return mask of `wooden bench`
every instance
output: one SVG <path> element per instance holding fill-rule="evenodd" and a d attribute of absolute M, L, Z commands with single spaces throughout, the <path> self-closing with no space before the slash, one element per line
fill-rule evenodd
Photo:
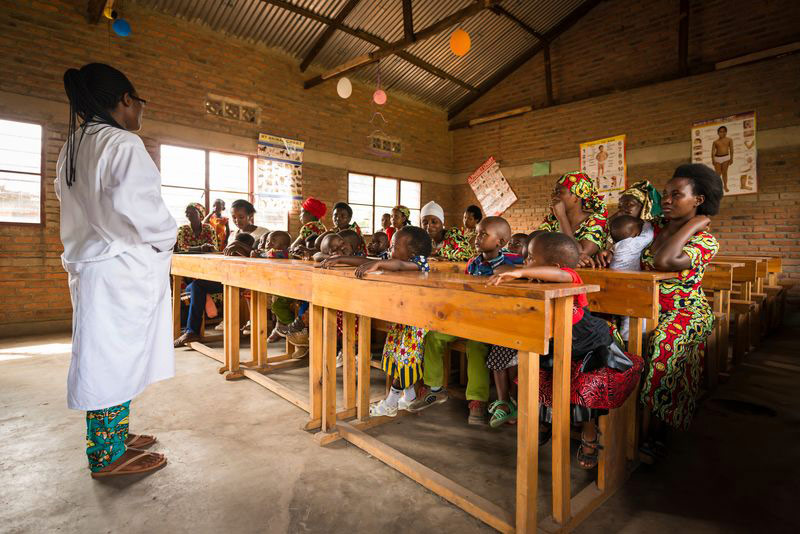
<path fill-rule="evenodd" d="M 732 263 L 718 263 L 707 266 L 702 282 L 702 288 L 710 298 L 714 317 L 714 329 L 707 345 L 705 372 L 707 390 L 714 390 L 718 384 L 719 373 L 727 371 L 729 348 L 729 326 L 731 314 L 731 292 L 733 284 L 733 269 L 744 267 L 743 263 Z"/>
<path fill-rule="evenodd" d="M 739 293 L 735 295 L 732 289 L 730 304 L 730 311 L 733 339 L 733 360 L 735 364 L 742 361 L 745 355 L 750 349 L 752 337 L 751 321 L 755 321 L 755 303 L 752 298 L 752 290 L 757 280 L 757 268 L 758 260 L 743 259 L 739 260 L 718 260 L 714 258 L 710 266 L 721 264 L 745 264 L 741 266 L 732 266 L 732 277 L 735 288 L 738 282 Z"/>

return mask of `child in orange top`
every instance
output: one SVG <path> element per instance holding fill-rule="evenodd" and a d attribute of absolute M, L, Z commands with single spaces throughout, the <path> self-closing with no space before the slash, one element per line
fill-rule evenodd
<path fill-rule="evenodd" d="M 545 282 L 568 283 L 582 283 L 581 278 L 574 270 L 580 260 L 580 250 L 578 244 L 572 237 L 562 233 L 547 232 L 537 236 L 528 243 L 528 256 L 525 263 L 525 267 L 495 275 L 489 280 L 488 284 L 497 285 L 504 281 L 521 278 L 527 278 Z M 572 359 L 586 361 L 602 347 L 607 347 L 614 342 L 607 322 L 589 313 L 588 300 L 584 294 L 574 297 L 572 319 L 573 328 L 572 345 Z M 579 465 L 586 470 L 596 466 L 598 451 L 601 447 L 599 443 L 597 428 L 588 408 L 572 405 L 573 421 L 582 423 L 581 446 L 578 452 Z M 498 397 L 510 410 L 515 411 L 508 401 L 508 377 L 497 382 Z M 553 429 L 548 425 L 544 425 L 540 430 L 540 445 L 545 444 L 550 438 Z M 552 348 L 549 356 L 542 356 L 541 369 L 552 369 Z M 547 413 L 543 420 L 549 419 L 551 414 Z M 594 368 L 603 366 L 593 362 Z"/>
<path fill-rule="evenodd" d="M 214 202 L 212 212 L 202 221 L 209 224 L 214 229 L 218 239 L 218 245 L 220 251 L 227 245 L 227 241 L 230 234 L 229 219 L 223 215 L 226 206 L 224 200 L 218 198 Z"/>

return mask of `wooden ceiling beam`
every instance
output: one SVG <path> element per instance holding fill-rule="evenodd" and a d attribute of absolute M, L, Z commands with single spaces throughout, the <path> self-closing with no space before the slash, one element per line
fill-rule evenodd
<path fill-rule="evenodd" d="M 106 4 L 106 0 L 89 0 L 87 4 L 87 8 L 86 13 L 87 19 L 90 24 L 98 24 L 100 21 Z"/>
<path fill-rule="evenodd" d="M 486 93 L 543 50 L 545 46 L 553 41 L 570 28 L 595 7 L 604 0 L 587 0 L 581 4 L 550 30 L 543 35 L 543 39 L 538 43 L 534 45 L 515 58 L 479 86 L 478 92 L 464 97 L 448 110 L 448 119 L 452 119 Z"/>
<path fill-rule="evenodd" d="M 321 75 L 304 82 L 304 87 L 309 88 L 318 85 L 326 80 L 357 69 L 388 56 L 394 55 L 415 43 L 428 39 L 440 33 L 444 30 L 487 9 L 500 2 L 502 0 L 481 0 L 461 9 L 412 35 L 411 38 L 405 37 L 369 53 L 349 61 L 326 72 Z"/>
<path fill-rule="evenodd" d="M 304 72 L 310 64 L 316 57 L 338 28 L 333 25 L 328 25 L 313 45 L 300 64 L 300 71 Z M 357 6 L 360 0 L 349 0 L 337 14 L 333 20 L 338 24 L 342 24 L 351 11 Z"/>
<path fill-rule="evenodd" d="M 300 7 L 283 0 L 261 0 L 264 2 L 327 25 L 355 37 L 379 47 L 384 47 L 391 44 L 375 35 L 360 29 L 353 28 L 307 9 Z M 405 61 L 440 78 L 451 82 L 473 93 L 478 93 L 478 88 L 464 82 L 429 63 L 405 51 L 400 51 L 395 54 Z M 305 89 L 309 87 L 304 84 Z"/>
<path fill-rule="evenodd" d="M 515 15 L 500 5 L 492 6 L 492 11 L 496 14 L 507 18 L 517 24 L 521 28 L 543 42 L 545 39 L 544 35 L 534 29 Z"/>
<path fill-rule="evenodd" d="M 404 27 L 404 35 L 406 39 L 416 40 L 413 29 L 413 23 L 412 0 L 402 0 L 403 17 Z"/>

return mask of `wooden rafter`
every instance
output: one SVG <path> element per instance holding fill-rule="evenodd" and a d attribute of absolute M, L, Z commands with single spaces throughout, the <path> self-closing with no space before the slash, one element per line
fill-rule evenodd
<path fill-rule="evenodd" d="M 389 56 L 394 55 L 415 43 L 432 37 L 440 33 L 444 30 L 500 2 L 502 0 L 480 0 L 463 8 L 410 36 L 405 36 L 401 39 L 369 53 L 361 55 L 333 68 L 319 76 L 308 80 L 304 84 L 305 88 L 313 87 L 333 77 L 355 70 Z"/>
<path fill-rule="evenodd" d="M 102 14 L 106 4 L 106 0 L 89 0 L 87 4 L 87 9 L 86 13 L 87 19 L 90 24 L 98 24 L 102 18 Z"/>
<path fill-rule="evenodd" d="M 384 47 L 390 44 L 376 35 L 363 30 L 352 28 L 342 23 L 338 23 L 333 19 L 318 14 L 312 11 L 295 5 L 283 0 L 261 0 L 266 3 L 333 27 L 338 30 L 379 47 Z M 400 51 L 395 54 L 405 61 L 442 79 L 447 80 L 473 93 L 477 93 L 479 89 L 451 75 L 429 63 L 405 51 Z"/>
<path fill-rule="evenodd" d="M 333 35 L 337 29 L 335 25 L 328 25 L 313 45 L 300 64 L 300 71 L 304 72 L 310 64 L 315 58 Z M 356 7 L 360 0 L 349 0 L 337 14 L 334 20 L 337 24 L 342 24 L 351 11 Z"/>
<path fill-rule="evenodd" d="M 688 52 L 689 30 L 689 0 L 680 0 L 679 15 L 679 28 L 678 51 L 679 74 L 684 76 L 688 74 Z"/>
<path fill-rule="evenodd" d="M 545 39 L 544 35 L 534 29 L 518 17 L 500 5 L 497 5 L 492 8 L 492 11 L 498 15 L 504 16 L 515 23 L 524 30 L 540 40 L 544 40 Z"/>
<path fill-rule="evenodd" d="M 404 30 L 404 35 L 406 39 L 414 40 L 413 21 L 412 0 L 403 0 L 402 5 L 403 12 Z"/>
<path fill-rule="evenodd" d="M 550 43 L 573 25 L 596 6 L 604 0 L 587 0 L 581 4 L 554 27 L 543 35 L 543 39 L 518 56 L 480 85 L 477 93 L 466 96 L 457 102 L 448 112 L 448 118 L 452 119 L 467 107 L 527 62 L 544 49 L 546 43 Z"/>

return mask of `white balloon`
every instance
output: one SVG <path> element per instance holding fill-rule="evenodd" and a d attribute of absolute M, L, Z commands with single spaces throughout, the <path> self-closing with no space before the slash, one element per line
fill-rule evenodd
<path fill-rule="evenodd" d="M 337 93 L 341 98 L 346 99 L 350 97 L 352 93 L 352 86 L 351 82 L 346 76 L 338 80 L 337 87 Z"/>

